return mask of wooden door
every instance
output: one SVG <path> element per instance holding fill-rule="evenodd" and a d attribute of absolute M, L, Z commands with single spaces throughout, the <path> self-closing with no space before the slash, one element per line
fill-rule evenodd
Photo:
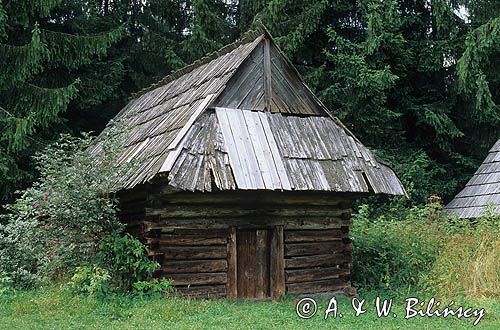
<path fill-rule="evenodd" d="M 244 298 L 255 298 L 259 299 L 266 298 L 271 296 L 270 279 L 270 241 L 271 235 L 269 230 L 261 229 L 243 229 L 237 230 L 236 237 L 237 259 L 237 296 Z"/>

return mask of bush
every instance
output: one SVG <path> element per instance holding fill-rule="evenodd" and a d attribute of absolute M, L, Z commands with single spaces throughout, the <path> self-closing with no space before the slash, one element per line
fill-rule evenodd
<path fill-rule="evenodd" d="M 112 276 L 113 285 L 117 288 L 125 291 L 129 291 L 133 289 L 134 283 L 148 281 L 152 278 L 154 271 L 159 267 L 158 263 L 153 261 L 148 258 L 147 249 L 140 241 L 129 234 L 123 236 L 111 235 L 105 238 L 100 242 L 99 247 L 100 251 L 97 255 L 100 265 L 109 271 Z"/>
<path fill-rule="evenodd" d="M 69 287 L 72 292 L 79 294 L 86 294 L 100 298 L 105 296 L 110 290 L 110 283 L 111 277 L 108 271 L 98 266 L 87 266 L 77 267 L 74 275 L 73 275 L 69 284 Z"/>
<path fill-rule="evenodd" d="M 49 262 L 48 255 L 45 253 L 47 244 L 44 240 L 44 233 L 38 221 L 30 216 L 32 209 L 27 203 L 17 203 L 17 217 L 4 224 L 0 224 L 0 272 L 9 276 L 12 281 L 14 286 L 18 288 L 29 288 L 43 281 L 42 270 L 47 268 Z M 22 200 L 27 201 L 28 197 Z"/>
<path fill-rule="evenodd" d="M 13 287 L 13 282 L 11 278 L 6 274 L 8 273 L 2 272 L 4 273 L 0 273 L 0 296 L 4 295 L 9 294 L 15 291 Z"/>
<path fill-rule="evenodd" d="M 366 289 L 377 289 L 408 290 L 419 285 L 422 272 L 428 271 L 435 259 L 440 243 L 433 239 L 432 231 L 435 227 L 429 224 L 428 217 L 436 217 L 436 205 L 432 203 L 423 207 L 414 207 L 410 209 L 394 209 L 391 213 L 373 218 L 368 205 L 361 205 L 357 213 L 353 215 L 353 227 L 351 233 L 353 245 L 354 260 L 353 267 L 353 282 L 354 286 Z"/>
<path fill-rule="evenodd" d="M 139 281 L 133 284 L 133 288 L 135 293 L 140 297 L 158 297 L 169 292 L 173 291 L 172 281 L 167 279 L 154 279 L 149 281 Z"/>
<path fill-rule="evenodd" d="M 102 146 L 103 152 L 93 156 L 87 151 L 92 139 L 87 135 L 80 139 L 65 135 L 34 158 L 41 176 L 31 187 L 23 191 L 15 203 L 6 206 L 8 213 L 0 217 L 0 272 L 6 272 L 13 280 L 16 287 L 31 287 L 44 281 L 58 276 L 63 272 L 81 265 L 90 264 L 94 261 L 99 243 L 102 237 L 122 230 L 123 226 L 117 218 L 117 201 L 111 192 L 118 188 L 115 179 L 130 165 L 116 166 L 117 138 Z"/>
<path fill-rule="evenodd" d="M 69 288 L 73 293 L 82 294 L 86 294 L 102 298 L 111 292 L 115 293 L 134 292 L 141 297 L 149 297 L 166 293 L 173 289 L 171 281 L 164 279 L 152 279 L 152 275 L 159 266 L 157 262 L 152 261 L 148 258 L 147 249 L 139 240 L 128 234 L 122 236 L 116 235 L 110 235 L 102 239 L 99 245 L 99 251 L 97 254 L 96 263 L 90 266 L 78 267 L 69 284 Z"/>

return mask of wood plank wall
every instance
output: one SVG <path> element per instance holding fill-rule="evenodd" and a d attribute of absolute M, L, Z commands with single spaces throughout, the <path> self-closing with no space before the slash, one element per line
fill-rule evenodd
<path fill-rule="evenodd" d="M 177 290 L 186 295 L 198 297 L 236 296 L 234 274 L 235 228 L 264 228 L 278 230 L 284 242 L 273 242 L 272 244 L 284 245 L 284 258 L 282 263 L 277 266 L 284 270 L 286 293 L 308 293 L 336 291 L 350 286 L 350 272 L 352 261 L 352 252 L 348 233 L 351 221 L 352 196 L 347 195 L 304 192 L 252 192 L 248 191 L 200 193 L 182 192 L 173 193 L 168 189 L 159 185 L 151 185 L 148 189 L 140 232 L 149 247 L 151 255 L 160 262 L 161 268 L 156 275 L 173 279 Z M 279 271 L 274 264 L 270 281 L 277 281 L 274 274 Z M 272 295 L 280 295 L 283 291 L 277 290 Z M 131 224 L 136 226 L 137 221 L 132 221 Z M 274 247 L 274 251 L 280 251 L 278 247 Z M 135 214 L 127 210 L 128 215 Z"/>

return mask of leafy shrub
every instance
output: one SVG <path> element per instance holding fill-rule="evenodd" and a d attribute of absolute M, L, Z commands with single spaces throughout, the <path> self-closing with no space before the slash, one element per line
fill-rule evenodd
<path fill-rule="evenodd" d="M 13 287 L 13 281 L 5 272 L 1 272 L 3 273 L 0 273 L 0 296 L 5 295 L 11 293 L 15 291 Z"/>
<path fill-rule="evenodd" d="M 407 209 L 394 209 L 385 215 L 372 216 L 372 211 L 368 205 L 361 205 L 357 213 L 353 215 L 353 227 L 351 233 L 353 245 L 354 260 L 353 267 L 353 284 L 364 289 L 380 289 L 403 290 L 419 286 L 422 274 L 429 270 L 436 257 L 440 243 L 433 238 L 435 230 L 442 217 L 439 212 L 440 207 L 438 201 L 434 201 L 424 206 Z"/>
<path fill-rule="evenodd" d="M 4 224 L 0 223 L 0 272 L 7 274 L 13 282 L 13 285 L 19 288 L 28 288 L 43 281 L 42 269 L 46 268 L 49 262 L 48 255 L 45 253 L 47 244 L 44 240 L 44 233 L 38 221 L 30 216 L 32 213 L 32 209 L 28 202 L 29 198 L 24 198 L 25 203 L 17 203 L 16 218 Z"/>
<path fill-rule="evenodd" d="M 110 235 L 102 239 L 99 245 L 99 251 L 96 256 L 96 263 L 90 266 L 78 267 L 69 284 L 69 287 L 72 292 L 79 294 L 87 294 L 103 298 L 107 294 L 113 292 L 117 293 L 130 292 L 135 292 L 141 297 L 149 297 L 162 294 L 172 290 L 172 285 L 171 281 L 164 279 L 151 279 L 154 272 L 160 265 L 156 262 L 152 261 L 148 258 L 147 249 L 140 241 L 129 234 L 121 235 Z"/>
<path fill-rule="evenodd" d="M 141 297 L 157 297 L 170 292 L 173 291 L 172 281 L 167 279 L 153 279 L 149 281 L 139 281 L 134 283 L 133 286 L 134 292 L 138 294 Z"/>
<path fill-rule="evenodd" d="M 123 227 L 117 216 L 117 201 L 111 192 L 117 189 L 114 178 L 130 165 L 116 166 L 117 138 L 111 139 L 103 147 L 103 152 L 91 156 L 87 149 L 93 140 L 87 135 L 77 138 L 65 135 L 34 158 L 41 176 L 31 187 L 23 191 L 18 199 L 13 204 L 5 206 L 8 212 L 0 218 L 0 272 L 6 272 L 12 277 L 15 286 L 30 287 L 58 275 L 68 269 L 93 262 L 101 238 L 112 233 L 121 231 Z"/>
<path fill-rule="evenodd" d="M 100 250 L 97 255 L 98 260 L 103 267 L 108 270 L 112 276 L 113 285 L 118 288 L 127 291 L 132 290 L 134 283 L 148 281 L 151 279 L 154 272 L 159 266 L 158 262 L 153 261 L 148 258 L 147 249 L 140 241 L 129 234 L 122 235 L 124 236 L 111 235 L 102 239 L 99 245 Z"/>
<path fill-rule="evenodd" d="M 110 283 L 111 277 L 108 271 L 98 266 L 87 266 L 77 267 L 75 272 L 71 279 L 69 286 L 72 292 L 80 294 L 87 294 L 98 297 L 104 297 L 110 290 Z"/>

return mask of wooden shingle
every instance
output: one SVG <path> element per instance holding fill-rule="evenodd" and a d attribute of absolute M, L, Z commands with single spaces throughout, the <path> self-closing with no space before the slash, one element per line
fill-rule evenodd
<path fill-rule="evenodd" d="M 500 138 L 490 150 L 485 160 L 465 186 L 445 208 L 449 213 L 457 215 L 462 218 L 475 218 L 481 215 L 485 210 L 488 205 L 492 205 L 495 210 L 500 214 Z"/>
<path fill-rule="evenodd" d="M 378 160 L 338 119 L 331 116 L 325 107 L 309 89 L 293 66 L 276 45 L 266 30 L 251 32 L 241 41 L 225 47 L 218 52 L 174 73 L 148 89 L 142 91 L 116 116 L 107 129 L 116 124 L 123 126 L 123 151 L 117 158 L 116 163 L 130 162 L 133 166 L 116 181 L 119 189 L 129 189 L 151 180 L 160 173 L 166 174 L 169 185 L 178 189 L 191 191 L 234 190 L 301 190 L 364 193 L 371 192 L 396 195 L 406 195 L 401 182 L 390 168 Z M 90 150 L 94 153 L 100 152 L 107 135 L 104 131 Z"/>

